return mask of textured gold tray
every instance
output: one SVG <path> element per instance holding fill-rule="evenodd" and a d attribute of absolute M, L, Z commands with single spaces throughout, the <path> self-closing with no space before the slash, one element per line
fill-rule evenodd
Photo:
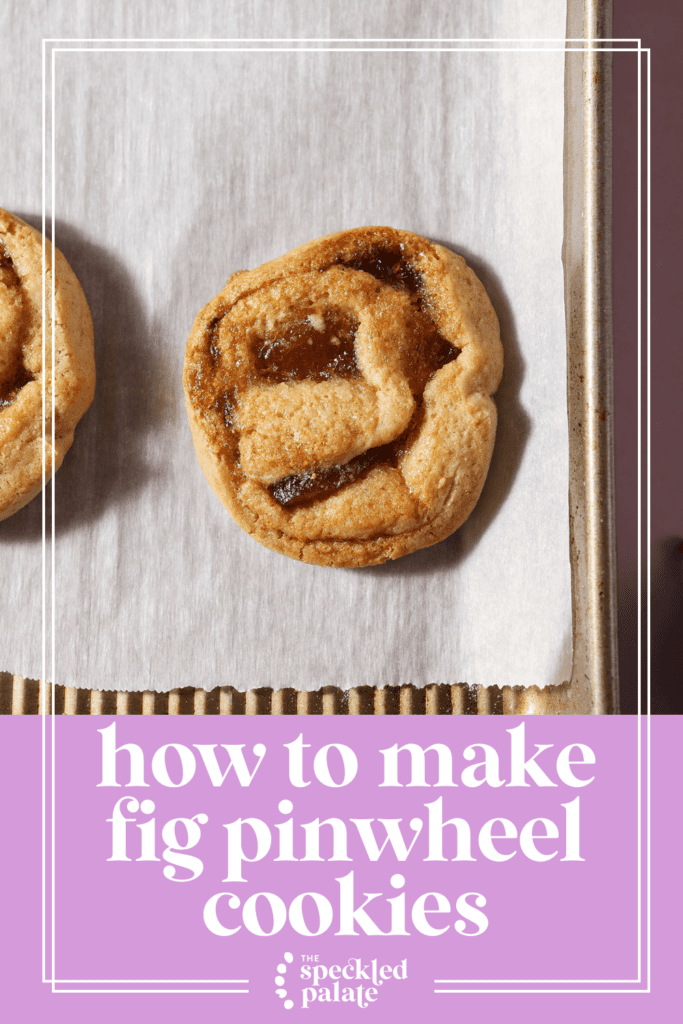
<path fill-rule="evenodd" d="M 568 0 L 565 75 L 564 231 L 563 255 L 567 335 L 570 551 L 572 576 L 573 670 L 565 714 L 615 714 L 619 709 L 616 596 L 616 526 L 614 477 L 612 287 L 612 55 L 610 51 L 612 30 L 612 0 Z"/>
<path fill-rule="evenodd" d="M 618 714 L 618 690 L 615 555 L 611 237 L 611 63 L 610 42 L 612 31 L 612 0 L 568 0 L 565 72 L 564 238 L 563 255 L 566 302 L 569 440 L 569 498 L 573 623 L 573 671 L 570 683 L 541 690 L 521 686 L 483 689 L 462 684 L 374 689 L 366 686 L 345 692 L 330 686 L 311 693 L 257 689 L 243 693 L 228 686 L 206 691 L 189 687 L 166 693 L 87 690 L 55 686 L 54 714 Z M 50 688 L 44 695 L 41 683 L 0 672 L 0 714 L 39 714 L 45 700 L 49 712 Z"/>
<path fill-rule="evenodd" d="M 410 685 L 377 689 L 365 687 L 345 691 L 329 686 L 313 692 L 303 692 L 290 689 L 275 691 L 265 688 L 240 692 L 229 686 L 216 688 L 211 691 L 189 687 L 173 690 L 167 693 L 87 690 L 57 685 L 54 689 L 54 713 L 73 715 L 125 714 L 130 715 L 445 715 L 566 714 L 568 686 L 551 687 L 542 691 L 534 687 L 479 688 L 456 684 L 417 688 Z M 0 714 L 26 715 L 51 714 L 51 688 L 38 681 L 7 673 L 0 673 Z"/>

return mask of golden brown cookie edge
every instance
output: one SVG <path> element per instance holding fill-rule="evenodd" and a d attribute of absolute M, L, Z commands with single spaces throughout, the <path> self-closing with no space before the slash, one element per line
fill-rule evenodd
<path fill-rule="evenodd" d="M 56 429 L 54 451 L 46 458 L 46 483 L 60 466 L 73 441 L 75 426 L 93 402 L 95 385 L 94 335 L 91 314 L 80 283 L 63 254 L 48 241 L 45 248 L 46 268 L 46 357 L 51 351 L 52 285 L 55 280 L 55 384 L 54 388 Z M 27 289 L 33 307 L 42 309 L 42 268 L 43 250 L 41 233 L 15 214 L 0 208 L 0 238 L 11 255 L 18 250 L 17 244 L 8 243 L 5 237 L 18 238 L 33 251 L 27 256 L 31 267 L 30 275 L 21 278 L 22 289 Z M 37 459 L 35 451 L 28 452 L 24 465 L 25 480 L 0 499 L 0 521 L 8 518 L 27 504 L 43 490 L 42 451 Z M 38 421 L 35 439 L 42 436 L 42 416 Z M 12 225 L 14 230 L 7 232 L 7 225 Z M 56 271 L 53 275 L 53 251 Z"/>
<path fill-rule="evenodd" d="M 243 530 L 265 547 L 296 560 L 327 567 L 353 568 L 380 564 L 435 544 L 447 538 L 467 520 L 477 503 L 487 477 L 495 440 L 497 412 L 491 396 L 499 385 L 503 367 L 503 354 L 497 318 L 489 297 L 476 274 L 462 257 L 443 246 L 413 233 L 378 225 L 332 233 L 305 243 L 256 268 L 231 275 L 221 292 L 205 305 L 196 318 L 187 343 L 183 378 L 188 416 L 196 454 L 204 475 L 220 501 Z M 454 486 L 445 505 L 437 516 L 414 530 L 396 536 L 386 535 L 361 541 L 333 540 L 301 540 L 277 531 L 260 531 L 253 517 L 243 506 L 233 488 L 231 474 L 211 445 L 193 407 L 189 393 L 187 373 L 191 358 L 203 343 L 204 331 L 216 316 L 225 314 L 241 298 L 286 274 L 298 273 L 325 265 L 327 253 L 332 254 L 341 239 L 368 237 L 388 230 L 395 238 L 424 243 L 447 264 L 452 283 L 466 281 L 472 294 L 464 310 L 467 330 L 474 345 L 485 350 L 475 372 L 464 375 L 470 386 L 466 388 L 467 396 L 480 397 L 488 414 L 487 427 L 482 438 L 484 450 L 464 492 L 457 493 Z M 474 323 L 471 315 L 477 308 L 481 315 Z M 481 391 L 471 385 L 476 383 L 487 390 Z"/>

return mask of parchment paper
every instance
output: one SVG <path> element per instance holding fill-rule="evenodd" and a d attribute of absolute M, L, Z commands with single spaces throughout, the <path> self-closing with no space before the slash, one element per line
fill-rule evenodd
<path fill-rule="evenodd" d="M 77 51 L 55 54 L 55 237 L 83 284 L 96 327 L 97 397 L 56 480 L 55 682 L 106 689 L 168 689 L 179 686 L 298 687 L 455 683 L 546 686 L 570 679 L 571 651 L 565 336 L 562 264 L 563 52 L 377 52 L 287 51 L 259 42 L 250 50 L 179 49 L 117 52 L 64 43 Z M 334 570 L 302 565 L 262 548 L 237 527 L 209 488 L 196 461 L 184 410 L 181 381 L 185 342 L 195 315 L 235 270 L 254 267 L 313 237 L 363 224 L 386 224 L 420 233 L 462 253 L 482 279 L 500 318 L 506 363 L 498 398 L 499 434 L 486 488 L 471 519 L 449 541 L 384 566 L 355 570 Z M 0 667 L 37 678 L 41 673 L 40 502 L 0 525 L 0 563 L 6 584 Z M 458 4 L 458 21 L 437 34 L 519 39 L 518 4 Z M 564 36 L 565 3 L 546 0 L 525 5 L 526 28 L 532 9 L 538 20 L 528 35 L 555 39 Z M 382 35 L 410 36 L 410 5 L 391 5 Z M 292 6 L 272 4 L 264 36 L 286 36 Z M 2 203 L 39 226 L 40 205 L 14 206 Z M 361 20 L 365 3 L 346 1 Z M 334 35 L 317 24 L 306 35 Z"/>

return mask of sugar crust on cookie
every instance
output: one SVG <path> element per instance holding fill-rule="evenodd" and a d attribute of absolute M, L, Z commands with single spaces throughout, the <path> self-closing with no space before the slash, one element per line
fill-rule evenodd
<path fill-rule="evenodd" d="M 233 274 L 222 291 L 199 313 L 187 342 L 184 376 L 186 405 L 196 453 L 207 480 L 238 524 L 260 543 L 291 558 L 326 566 L 349 567 L 377 564 L 441 541 L 459 527 L 471 513 L 485 481 L 495 438 L 496 410 L 491 398 L 501 379 L 503 359 L 497 318 L 482 284 L 460 256 L 415 234 L 384 227 L 365 227 L 315 239 L 256 269 Z"/>
<path fill-rule="evenodd" d="M 62 253 L 47 242 L 45 246 L 45 362 L 43 367 L 43 240 L 41 234 L 18 217 L 0 208 L 0 520 L 12 515 L 39 493 L 43 482 L 43 421 L 45 425 L 45 454 L 46 480 L 59 468 L 74 438 L 74 428 L 94 399 L 95 369 L 92 320 L 81 286 Z M 54 333 L 55 375 L 52 381 L 52 343 Z M 53 403 L 55 420 L 54 448 L 52 444 L 52 419 Z M 45 410 L 43 419 L 43 384 L 45 388 Z M 51 320 L 54 304 L 54 332 Z"/>

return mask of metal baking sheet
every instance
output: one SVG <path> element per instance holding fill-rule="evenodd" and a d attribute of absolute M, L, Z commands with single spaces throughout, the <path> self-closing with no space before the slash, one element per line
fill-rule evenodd
<path fill-rule="evenodd" d="M 565 217 L 564 260 L 568 364 L 568 404 L 570 451 L 570 513 L 573 621 L 573 675 L 562 701 L 564 714 L 602 714 L 619 713 L 616 602 L 616 530 L 614 481 L 613 352 L 612 323 L 611 125 L 612 55 L 599 41 L 612 37 L 612 3 L 595 0 L 568 0 L 567 40 L 589 40 L 593 43 L 568 43 L 565 65 Z"/>
<path fill-rule="evenodd" d="M 115 694 L 56 687 L 54 713 L 238 713 L 456 713 L 570 713 L 613 713 L 618 711 L 614 595 L 614 512 L 612 452 L 610 226 L 609 124 L 610 120 L 610 54 L 599 48 L 570 43 L 566 59 L 565 180 L 565 237 L 564 254 L 568 355 L 568 397 L 570 432 L 570 500 L 574 634 L 574 669 L 571 683 L 541 691 L 534 688 L 512 687 L 481 689 L 461 685 L 428 687 L 421 693 L 411 686 L 371 691 L 367 687 L 344 693 L 329 686 L 316 694 L 273 693 L 256 690 L 241 695 L 226 686 L 210 693 L 186 689 L 168 694 Z M 611 26 L 609 3 L 568 3 L 568 40 L 609 38 Z M 30 713 L 41 705 L 39 686 L 8 675 L 2 676 L 2 710 L 11 678 L 11 713 Z"/>

